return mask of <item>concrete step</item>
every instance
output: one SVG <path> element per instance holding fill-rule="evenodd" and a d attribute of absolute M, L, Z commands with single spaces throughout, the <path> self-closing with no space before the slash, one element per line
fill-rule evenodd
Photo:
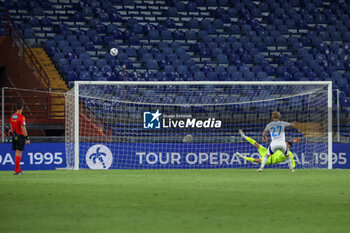
<path fill-rule="evenodd" d="M 44 50 L 41 48 L 33 48 L 31 49 L 35 56 L 38 61 L 43 68 L 45 72 L 48 76 L 50 83 L 50 88 L 53 89 L 61 89 L 64 91 L 62 92 L 68 91 L 68 88 L 65 82 L 62 78 L 51 60 Z M 51 106 L 51 110 L 54 114 L 54 118 L 59 119 L 65 118 L 64 117 L 64 113 L 65 105 L 64 98 L 61 97 L 63 96 L 57 97 L 57 94 L 51 94 L 51 100 L 52 104 Z"/>

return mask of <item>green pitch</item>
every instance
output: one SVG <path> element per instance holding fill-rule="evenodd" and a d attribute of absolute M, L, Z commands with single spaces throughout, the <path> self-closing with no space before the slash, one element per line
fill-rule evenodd
<path fill-rule="evenodd" d="M 0 172 L 0 233 L 44 233 L 59 232 L 70 233 L 138 232 L 142 233 L 197 232 L 203 233 L 232 232 L 242 233 L 247 232 L 291 232 L 295 233 L 308 232 L 334 232 L 338 233 L 350 231 L 350 170 L 298 170 L 294 173 L 284 170 L 266 169 L 261 175 L 252 170 L 221 169 L 223 170 L 120 170 L 98 171 L 83 170 L 79 171 L 27 171 L 25 176 L 15 176 L 8 172 Z"/>

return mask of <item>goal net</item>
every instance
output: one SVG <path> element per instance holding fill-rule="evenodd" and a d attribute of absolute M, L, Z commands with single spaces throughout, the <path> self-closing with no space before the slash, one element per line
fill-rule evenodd
<path fill-rule="evenodd" d="M 262 132 L 271 120 L 271 113 L 278 110 L 281 114 L 281 120 L 296 123 L 296 128 L 286 128 L 286 140 L 294 142 L 291 148 L 297 168 L 331 168 L 332 141 L 331 124 L 331 82 L 89 82 L 79 81 L 66 95 L 66 158 L 68 167 L 76 169 L 173 169 L 216 168 L 258 168 L 259 165 L 236 156 L 235 151 L 252 158 L 260 158 L 271 139 L 265 144 L 262 140 Z M 238 133 L 239 129 L 262 146 L 258 149 Z M 288 168 L 286 161 L 278 164 L 267 165 L 266 168 Z"/>

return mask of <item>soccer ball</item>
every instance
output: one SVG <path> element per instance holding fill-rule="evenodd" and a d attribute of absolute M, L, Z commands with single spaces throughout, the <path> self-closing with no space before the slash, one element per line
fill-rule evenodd
<path fill-rule="evenodd" d="M 113 56 L 117 56 L 119 51 L 118 50 L 117 48 L 114 48 L 110 49 L 110 54 Z"/>
<path fill-rule="evenodd" d="M 183 142 L 187 143 L 192 142 L 193 138 L 189 133 L 188 135 L 187 135 L 183 138 Z"/>

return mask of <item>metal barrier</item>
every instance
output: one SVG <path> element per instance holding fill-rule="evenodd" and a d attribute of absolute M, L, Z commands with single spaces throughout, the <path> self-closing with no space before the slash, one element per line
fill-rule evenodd
<path fill-rule="evenodd" d="M 10 117 L 16 110 L 16 103 L 20 102 L 24 102 L 24 114 L 28 120 L 32 124 L 39 124 L 56 123 L 60 124 L 64 123 L 65 112 L 64 105 L 65 98 L 64 94 L 65 90 L 61 89 L 22 89 L 3 87 L 2 89 L 1 108 L 2 112 L 1 117 L 1 132 L 2 140 L 5 135 L 5 124 L 9 122 Z"/>

